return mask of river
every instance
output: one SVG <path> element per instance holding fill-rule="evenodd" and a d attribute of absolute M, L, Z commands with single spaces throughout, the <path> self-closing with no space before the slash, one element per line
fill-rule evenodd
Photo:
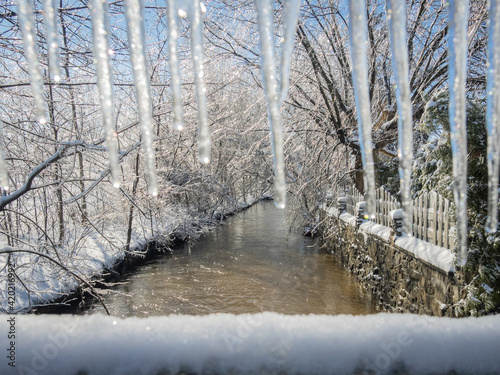
<path fill-rule="evenodd" d="M 154 316 L 176 314 L 199 315 L 217 313 L 251 313 L 271 311 L 287 314 L 368 314 L 376 312 L 373 301 L 369 295 L 340 264 L 334 256 L 319 248 L 318 240 L 302 236 L 299 230 L 291 228 L 286 221 L 286 213 L 275 208 L 272 202 L 264 201 L 226 220 L 224 224 L 199 240 L 176 249 L 173 254 L 157 258 L 142 266 L 124 280 L 123 284 L 107 290 L 104 300 L 112 315 L 123 317 L 136 316 Z M 104 312 L 102 306 L 95 303 L 86 313 Z"/>

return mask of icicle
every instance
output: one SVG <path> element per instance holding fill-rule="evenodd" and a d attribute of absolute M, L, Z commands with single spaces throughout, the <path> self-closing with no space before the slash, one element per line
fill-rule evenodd
<path fill-rule="evenodd" d="M 301 0 L 289 0 L 284 2 L 284 27 L 283 36 L 284 40 L 281 53 L 281 84 L 279 105 L 283 104 L 287 96 L 289 88 L 289 73 L 291 57 L 293 49 L 294 39 L 300 11 Z"/>
<path fill-rule="evenodd" d="M 45 20 L 47 44 L 48 46 L 49 66 L 50 76 L 54 82 L 59 82 L 61 78 L 59 49 L 57 25 L 57 10 L 58 12 L 57 0 L 43 0 L 43 8 Z"/>
<path fill-rule="evenodd" d="M 458 245 L 458 265 L 465 265 L 467 258 L 467 162 L 466 106 L 465 93 L 467 48 L 468 0 L 451 0 L 449 6 L 449 81 L 450 99 L 449 108 L 451 143 L 453 160 L 454 194 L 457 215 Z"/>
<path fill-rule="evenodd" d="M 44 80 L 42 74 L 37 51 L 33 8 L 30 0 L 18 0 L 18 15 L 23 36 L 23 41 L 24 51 L 28 66 L 27 66 L 30 78 L 31 90 L 35 101 L 36 117 L 37 121 L 44 125 L 47 121 L 47 115 L 44 97 Z"/>
<path fill-rule="evenodd" d="M 120 185 L 120 179 L 117 135 L 114 128 L 115 121 L 113 93 L 112 72 L 110 57 L 111 51 L 109 37 L 109 31 L 108 0 L 92 0 L 92 21 L 94 62 L 96 65 L 100 104 L 102 109 L 104 128 L 106 136 L 106 142 L 108 150 L 108 157 L 110 162 L 111 178 L 113 184 L 117 189 Z"/>
<path fill-rule="evenodd" d="M 268 115 L 271 133 L 271 140 L 274 159 L 275 187 L 275 205 L 280 208 L 284 208 L 286 204 L 286 183 L 284 169 L 283 140 L 283 132 L 279 107 L 279 97 L 276 70 L 273 23 L 273 13 L 272 0 L 255 0 L 260 39 L 261 53 L 261 64 L 263 85 L 268 108 Z"/>
<path fill-rule="evenodd" d="M 168 42 L 169 52 L 169 63 L 171 79 L 172 95 L 172 119 L 174 128 L 180 131 L 183 129 L 183 111 L 182 102 L 181 79 L 179 61 L 177 50 L 178 48 L 178 38 L 179 34 L 177 17 L 178 13 L 178 2 L 175 0 L 168 0 L 168 22 L 169 38 Z"/>
<path fill-rule="evenodd" d="M 488 211 L 487 230 L 490 232 L 496 232 L 498 223 L 498 196 L 500 164 L 500 4 L 498 0 L 490 0 L 488 41 L 487 91 L 487 110 L 488 148 L 489 191 L 488 202 Z"/>
<path fill-rule="evenodd" d="M 375 212 L 375 180 L 373 154 L 372 151 L 373 147 L 371 134 L 372 130 L 368 81 L 367 50 L 368 37 L 367 32 L 366 5 L 364 0 L 349 0 L 349 10 L 350 18 L 349 27 L 351 54 L 353 67 L 352 72 L 354 89 L 358 120 L 358 128 L 361 152 L 364 172 L 365 192 L 365 199 L 367 202 L 367 213 L 368 217 L 373 217 Z"/>
<path fill-rule="evenodd" d="M 0 196 L 5 190 L 5 192 L 9 190 L 9 186 L 8 171 L 7 166 L 5 162 L 6 155 L 5 151 L 3 135 L 3 128 L 0 124 L 0 191 Z"/>
<path fill-rule="evenodd" d="M 146 166 L 146 175 L 149 193 L 155 196 L 157 195 L 157 182 L 155 170 L 155 154 L 153 146 L 153 118 L 151 96 L 149 78 L 147 69 L 145 40 L 144 21 L 144 9 L 140 0 L 125 0 L 126 16 L 130 50 L 134 76 L 134 83 L 138 105 L 139 118 L 141 129 L 143 148 L 145 152 Z"/>
<path fill-rule="evenodd" d="M 203 4 L 198 0 L 193 0 L 190 14 L 191 26 L 191 53 L 194 68 L 196 91 L 198 106 L 199 129 L 198 140 L 198 155 L 200 163 L 207 164 L 210 162 L 210 132 L 208 122 L 208 118 L 206 98 L 206 91 L 204 79 L 203 52 L 203 25 L 202 10 L 206 10 Z"/>
<path fill-rule="evenodd" d="M 403 230 L 409 235 L 411 235 L 412 223 L 411 209 L 412 205 L 410 190 L 411 185 L 412 153 L 413 134 L 412 133 L 413 124 L 412 119 L 412 112 L 410 96 L 408 55 L 406 37 L 406 2 L 399 0 L 387 0 L 387 16 L 389 28 L 391 50 L 392 54 L 392 61 L 396 86 L 396 95 L 398 111 L 398 138 L 399 142 L 398 153 L 400 164 L 399 170 L 400 178 L 402 207 L 404 211 L 403 222 Z"/>

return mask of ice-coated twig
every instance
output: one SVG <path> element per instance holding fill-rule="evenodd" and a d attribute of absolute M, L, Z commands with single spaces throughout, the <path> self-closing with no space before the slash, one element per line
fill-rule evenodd
<path fill-rule="evenodd" d="M 365 199 L 367 203 L 367 208 L 366 213 L 370 218 L 374 216 L 375 212 L 375 180 L 372 137 L 372 126 L 370 110 L 370 103 L 368 81 L 367 47 L 368 39 L 367 28 L 366 5 L 365 0 L 349 0 L 349 16 L 350 20 L 349 24 L 350 44 L 352 63 L 353 67 L 352 72 L 356 106 L 357 110 L 360 147 L 364 172 L 365 192 Z"/>
<path fill-rule="evenodd" d="M 203 51 L 203 26 L 204 28 L 202 9 L 205 6 L 198 0 L 192 0 L 190 12 L 191 30 L 191 53 L 194 70 L 196 92 L 198 107 L 198 116 L 199 122 L 198 133 L 198 153 L 199 161 L 203 164 L 208 164 L 210 161 L 210 153 L 211 149 L 210 134 L 208 119 L 206 95 L 206 90 L 204 78 Z"/>
<path fill-rule="evenodd" d="M 111 173 L 111 180 L 114 187 L 119 188 L 120 183 L 119 160 L 117 134 L 114 128 L 115 121 L 113 91 L 112 74 L 112 68 L 110 56 L 111 51 L 109 36 L 110 30 L 109 25 L 108 4 L 108 0 L 92 0 L 91 6 L 92 14 L 93 48 L 94 58 L 94 62 L 96 66 L 99 98 L 103 116 L 103 121 Z"/>
<path fill-rule="evenodd" d="M 400 185 L 401 197 L 403 212 L 403 229 L 406 234 L 411 235 L 412 229 L 412 205 L 410 189 L 411 185 L 413 145 L 413 132 L 412 109 L 410 97 L 409 74 L 409 69 L 406 36 L 406 2 L 403 0 L 387 0 L 387 16 L 389 29 L 391 50 L 392 54 L 392 62 L 396 87 L 396 95 L 398 115 L 398 145 Z"/>
<path fill-rule="evenodd" d="M 44 125 L 47 121 L 47 114 L 44 96 L 44 81 L 38 57 L 34 20 L 34 15 L 31 0 L 18 0 L 18 15 L 23 36 L 23 42 L 24 52 L 27 62 L 27 67 L 30 79 L 31 90 L 34 98 L 35 104 L 36 117 L 37 121 Z"/>
<path fill-rule="evenodd" d="M 178 26 L 178 12 L 179 4 L 178 0 L 168 0 L 168 30 L 169 38 L 168 42 L 169 52 L 169 65 L 171 78 L 172 98 L 172 119 L 174 128 L 180 131 L 183 129 L 183 111 L 182 102 L 181 79 L 178 52 L 178 39 L 179 35 Z"/>
<path fill-rule="evenodd" d="M 449 59 L 449 109 L 451 144 L 453 160 L 454 194 L 457 216 L 457 236 L 458 254 L 457 259 L 459 265 L 465 265 L 467 258 L 467 239 L 468 235 L 467 226 L 467 144 L 466 121 L 466 101 L 465 94 L 467 51 L 468 0 L 451 0 L 449 4 L 449 37 L 448 41 Z"/>
<path fill-rule="evenodd" d="M 59 82 L 61 79 L 60 60 L 58 36 L 57 21 L 57 13 L 58 11 L 57 0 L 43 0 L 43 9 L 45 21 L 49 61 L 49 70 L 50 78 L 55 82 Z"/>
<path fill-rule="evenodd" d="M 273 22 L 273 8 L 271 0 L 255 0 L 255 4 L 257 11 L 257 17 L 259 32 L 261 51 L 261 65 L 263 85 L 268 109 L 269 126 L 271 131 L 271 141 L 274 160 L 275 186 L 275 194 L 274 201 L 276 206 L 280 208 L 284 208 L 286 204 L 286 183 L 284 169 L 283 140 L 283 131 L 279 106 L 279 96 L 276 69 L 274 37 Z"/>
<path fill-rule="evenodd" d="M 488 186 L 489 190 L 488 201 L 488 216 L 486 228 L 489 232 L 496 232 L 498 223 L 498 196 L 500 164 L 500 4 L 498 0 L 490 0 L 488 42 L 487 88 L 487 108 L 486 115 L 488 138 L 488 161 L 489 179 Z"/>
<path fill-rule="evenodd" d="M 155 167 L 155 152 L 153 146 L 153 116 L 149 77 L 147 67 L 144 22 L 144 9 L 141 0 L 125 0 L 126 17 L 130 51 L 133 69 L 134 83 L 137 100 L 142 140 L 146 163 L 146 176 L 149 192 L 154 196 L 158 195 Z"/>
<path fill-rule="evenodd" d="M 284 25 L 283 36 L 284 40 L 282 45 L 281 56 L 281 84 L 279 101 L 279 105 L 283 104 L 287 96 L 289 88 L 289 75 L 291 56 L 293 51 L 294 39 L 295 34 L 300 12 L 301 0 L 289 0 L 284 2 Z"/>

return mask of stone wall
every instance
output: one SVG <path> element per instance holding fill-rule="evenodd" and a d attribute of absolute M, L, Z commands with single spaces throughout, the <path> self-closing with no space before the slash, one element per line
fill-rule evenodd
<path fill-rule="evenodd" d="M 325 245 L 357 279 L 371 294 L 382 310 L 393 312 L 404 312 L 442 316 L 456 316 L 456 304 L 465 297 L 463 290 L 463 272 L 458 268 L 453 272 L 447 272 L 417 257 L 412 253 L 396 245 L 391 241 L 366 232 L 335 216 L 327 216 L 324 221 Z"/>

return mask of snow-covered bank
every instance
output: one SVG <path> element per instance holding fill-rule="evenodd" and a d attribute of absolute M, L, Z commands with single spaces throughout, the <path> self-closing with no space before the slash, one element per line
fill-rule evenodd
<path fill-rule="evenodd" d="M 56 256 L 43 253 L 43 247 L 27 249 L 32 252 L 20 251 L 0 242 L 0 312 L 19 313 L 29 312 L 36 307 L 60 302 L 62 298 L 77 292 L 78 288 L 87 289 L 93 280 L 102 278 L 102 275 L 117 267 L 127 258 L 133 263 L 141 260 L 137 257 L 145 253 L 147 244 L 153 242 L 168 245 L 172 239 L 184 240 L 188 239 L 194 240 L 217 225 L 224 217 L 245 209 L 262 199 L 269 198 L 265 196 L 258 199 L 248 198 L 243 202 L 237 202 L 220 210 L 209 216 L 200 214 L 194 215 L 181 207 L 166 207 L 154 222 L 149 223 L 147 219 L 138 217 L 131 238 L 130 252 L 125 252 L 127 234 L 126 227 L 119 220 L 106 222 L 101 230 L 83 226 L 75 230 L 70 246 L 59 247 Z M 16 297 L 9 300 L 10 293 Z"/>
<path fill-rule="evenodd" d="M 0 364 L 1 374 L 48 374 L 52 375 L 89 374 L 173 374 L 177 373 L 242 374 L 282 373 L 291 374 L 387 374 L 391 373 L 422 374 L 500 374 L 500 316 L 455 319 L 410 315 L 383 314 L 364 316 L 287 316 L 274 313 L 262 313 L 254 315 L 238 315 L 220 314 L 205 316 L 173 316 L 143 319 L 139 318 L 121 319 L 101 315 L 85 316 L 17 316 L 15 321 L 16 335 L 15 350 L 16 368 L 9 368 L 4 357 Z M 9 324 L 6 319 L 1 319 L 0 326 L 1 348 L 8 348 L 7 335 Z"/>

